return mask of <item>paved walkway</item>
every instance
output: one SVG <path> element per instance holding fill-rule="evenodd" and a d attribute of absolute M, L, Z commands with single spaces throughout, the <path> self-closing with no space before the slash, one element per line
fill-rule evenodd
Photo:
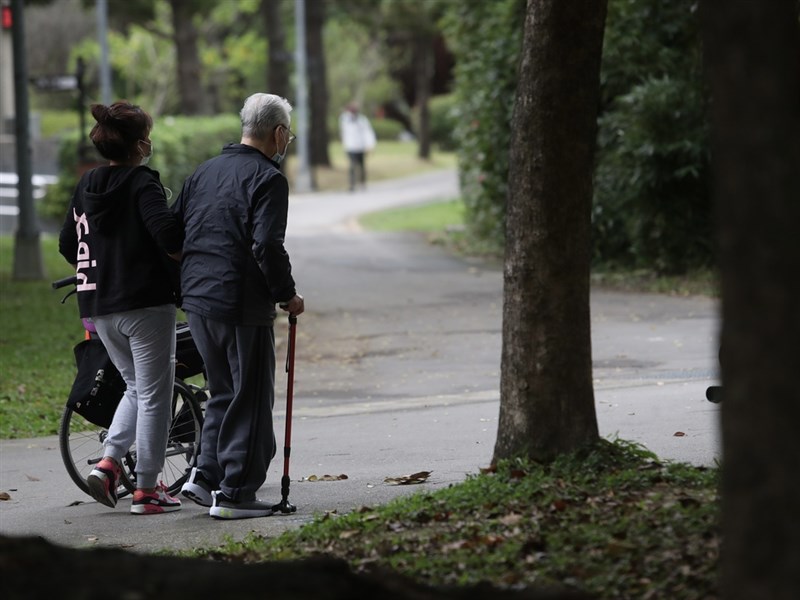
<path fill-rule="evenodd" d="M 212 521 L 203 509 L 187 501 L 181 512 L 141 519 L 128 514 L 129 500 L 122 500 L 117 510 L 109 510 L 86 497 L 70 482 L 62 465 L 55 437 L 0 442 L 0 490 L 11 494 L 11 500 L 0 503 L 0 534 L 36 534 L 69 546 L 112 545 L 139 551 L 217 545 L 227 536 L 239 539 L 251 531 L 270 536 L 300 525 L 327 511 L 345 512 L 361 506 L 386 502 L 403 493 L 444 488 L 489 464 L 496 435 L 498 408 L 502 275 L 498 269 L 451 257 L 416 235 L 363 233 L 354 223 L 355 216 L 368 210 L 454 197 L 458 189 L 454 173 L 445 172 L 371 185 L 366 192 L 292 196 L 287 244 L 308 311 L 299 319 L 298 332 L 290 500 L 299 507 L 295 515 L 231 522 Z M 704 390 L 715 378 L 717 307 L 711 299 L 613 293 L 595 290 L 592 296 L 593 347 L 597 414 L 602 435 L 639 441 L 664 458 L 710 465 L 718 455 L 717 407 L 704 400 Z M 391 487 L 384 479 L 432 469 L 428 484 Z M 281 459 L 274 462 L 261 497 L 278 501 Z M 284 380 L 279 372 L 276 433 L 282 444 Z M 286 341 L 285 321 L 277 326 L 279 365 Z M 311 482 L 309 476 L 348 475 L 344 480 Z"/>

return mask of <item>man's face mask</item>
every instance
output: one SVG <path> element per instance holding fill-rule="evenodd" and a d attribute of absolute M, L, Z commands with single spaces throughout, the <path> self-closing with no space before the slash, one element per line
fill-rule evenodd
<path fill-rule="evenodd" d="M 284 126 L 279 126 L 283 132 L 285 131 L 284 137 L 285 141 L 284 149 L 282 153 L 278 152 L 275 153 L 272 158 L 273 161 L 279 164 L 284 160 L 286 155 L 288 151 L 288 147 L 296 138 L 289 128 Z"/>

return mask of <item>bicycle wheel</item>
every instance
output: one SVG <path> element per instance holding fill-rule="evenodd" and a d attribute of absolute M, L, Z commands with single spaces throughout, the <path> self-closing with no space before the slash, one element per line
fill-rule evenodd
<path fill-rule="evenodd" d="M 78 488 L 88 495 L 90 495 L 86 479 L 96 464 L 102 459 L 104 452 L 103 443 L 108 434 L 107 429 L 93 424 L 74 411 L 71 407 L 67 406 L 63 412 L 59 429 L 59 445 L 62 458 L 68 474 Z M 119 487 L 117 491 L 118 497 L 123 497 L 132 492 L 135 486 L 132 480 L 132 473 L 127 467 L 127 460 L 122 460 L 125 467 L 122 471 Z"/>
<path fill-rule="evenodd" d="M 164 465 L 162 472 L 162 480 L 171 495 L 177 493 L 188 478 L 191 468 L 196 466 L 200 445 L 200 439 L 203 422 L 203 416 L 200 404 L 190 386 L 181 380 L 176 378 L 173 390 L 171 421 Z"/>

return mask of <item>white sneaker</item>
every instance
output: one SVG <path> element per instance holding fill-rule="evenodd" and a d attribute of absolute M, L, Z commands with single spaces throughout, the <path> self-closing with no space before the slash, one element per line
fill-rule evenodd
<path fill-rule="evenodd" d="M 209 512 L 210 516 L 219 519 L 238 519 L 262 517 L 273 515 L 273 509 L 271 504 L 258 500 L 239 502 L 234 502 L 227 498 L 223 492 L 219 491 L 211 492 L 212 500 L 212 504 Z"/>
<path fill-rule="evenodd" d="M 183 485 L 181 489 L 181 494 L 185 497 L 191 500 L 201 506 L 208 507 L 212 506 L 211 486 L 199 470 L 196 467 L 191 469 L 190 474 L 187 480 Z"/>

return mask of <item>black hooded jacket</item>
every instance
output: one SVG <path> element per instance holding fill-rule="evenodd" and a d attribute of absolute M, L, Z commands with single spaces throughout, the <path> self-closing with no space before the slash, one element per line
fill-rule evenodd
<path fill-rule="evenodd" d="M 172 209 L 184 225 L 186 235 L 181 266 L 182 309 L 225 323 L 250 326 L 271 325 L 275 317 L 275 303 L 291 300 L 296 294 L 289 257 L 284 247 L 288 208 L 288 182 L 276 164 L 255 148 L 241 144 L 227 144 L 221 154 L 205 162 L 187 179 Z"/>
<path fill-rule="evenodd" d="M 181 252 L 184 229 L 168 208 L 158 173 L 146 167 L 104 166 L 85 172 L 76 187 L 59 238 L 59 252 L 72 264 L 77 264 L 79 310 L 82 318 L 98 316 L 177 302 L 174 278 L 170 273 L 170 258 L 165 255 Z"/>

